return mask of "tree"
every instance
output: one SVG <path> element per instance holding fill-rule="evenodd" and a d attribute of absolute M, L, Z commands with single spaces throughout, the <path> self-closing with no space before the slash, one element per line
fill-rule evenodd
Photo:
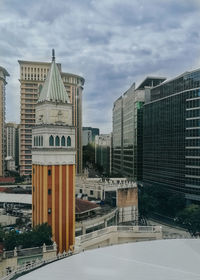
<path fill-rule="evenodd" d="M 5 249 L 9 251 L 9 250 L 13 250 L 14 248 L 18 246 L 18 238 L 19 234 L 16 231 L 12 230 L 14 231 L 10 231 L 10 232 L 5 234 L 4 243 L 4 245 Z"/>
<path fill-rule="evenodd" d="M 42 246 L 45 242 L 46 245 L 50 245 L 53 243 L 52 240 L 52 231 L 50 226 L 46 223 L 43 224 L 39 225 L 38 225 L 31 231 L 22 233 L 20 234 L 15 231 L 12 231 L 6 234 L 4 240 L 4 245 L 6 250 L 13 250 L 14 248 L 19 246 L 23 248 L 29 248 Z"/>
<path fill-rule="evenodd" d="M 3 229 L 0 223 L 0 242 L 3 242 L 5 237 L 5 234 Z"/>
<path fill-rule="evenodd" d="M 47 245 L 51 245 L 52 243 L 52 231 L 51 226 L 50 226 L 46 223 L 42 223 L 44 224 L 38 225 L 34 228 L 32 232 L 32 236 L 35 246 L 35 247 L 40 246 L 41 246 L 45 243 Z"/>
<path fill-rule="evenodd" d="M 89 166 L 90 163 L 93 167 L 95 163 L 95 150 L 94 145 L 90 144 L 89 144 L 85 146 L 83 146 L 83 166 L 84 168 Z"/>
<path fill-rule="evenodd" d="M 183 225 L 187 228 L 191 235 L 195 236 L 196 234 L 200 232 L 200 206 L 192 204 L 186 207 L 186 208 L 178 213 L 177 218 L 178 222 Z"/>
<path fill-rule="evenodd" d="M 139 202 L 138 200 L 139 208 L 139 214 L 141 219 L 147 219 L 152 212 L 158 207 L 158 202 L 153 196 L 149 194 L 143 189 L 139 189 Z"/>
<path fill-rule="evenodd" d="M 179 211 L 183 210 L 185 206 L 185 198 L 183 194 L 170 191 L 170 190 L 163 188 L 159 186 L 146 186 L 142 187 L 139 187 L 139 193 L 138 191 L 139 199 L 139 211 L 140 217 L 147 218 L 153 214 L 158 214 L 162 216 L 169 217 L 175 217 Z"/>

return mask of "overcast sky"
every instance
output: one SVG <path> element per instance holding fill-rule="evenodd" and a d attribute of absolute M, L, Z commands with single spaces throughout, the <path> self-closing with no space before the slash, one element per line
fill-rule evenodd
<path fill-rule="evenodd" d="M 6 68 L 10 75 L 6 90 L 6 121 L 20 122 L 20 104 L 19 67 L 17 60 L 51 61 L 51 49 L 56 48 L 56 61 L 62 64 L 62 71 L 81 75 L 86 79 L 83 93 L 83 126 L 99 127 L 102 133 L 109 133 L 112 129 L 112 103 L 136 81 L 136 85 L 148 75 L 154 75 L 165 76 L 169 78 L 186 71 L 200 67 L 200 0 L 42 0 L 0 0 L 0 65 Z"/>

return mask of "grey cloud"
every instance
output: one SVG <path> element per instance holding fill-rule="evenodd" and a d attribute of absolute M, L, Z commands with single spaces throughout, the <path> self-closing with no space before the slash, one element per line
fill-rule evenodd
<path fill-rule="evenodd" d="M 62 0 L 56 1 L 50 0 L 44 1 L 9 0 L 4 1 L 0 13 L 0 29 L 3 39 L 0 43 L 0 64 L 9 70 L 11 76 L 8 81 L 7 90 L 7 116 L 9 121 L 19 120 L 19 69 L 17 61 L 19 59 L 47 61 L 51 59 L 51 48 L 56 48 L 56 60 L 61 63 L 63 71 L 81 75 L 86 79 L 83 95 L 83 118 L 86 125 L 94 125 L 101 127 L 103 132 L 109 132 L 111 129 L 113 101 L 123 93 L 134 81 L 138 83 L 148 75 L 157 75 L 171 77 L 196 66 L 199 58 L 199 14 L 200 10 L 199 1 L 173 0 L 164 1 L 154 0 L 150 1 L 146 0 L 135 1 L 127 0 L 83 0 Z"/>

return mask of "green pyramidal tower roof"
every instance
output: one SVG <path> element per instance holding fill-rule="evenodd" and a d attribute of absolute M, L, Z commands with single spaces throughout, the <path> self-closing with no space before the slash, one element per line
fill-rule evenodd
<path fill-rule="evenodd" d="M 38 102 L 49 101 L 56 102 L 69 103 L 69 97 L 65 88 L 64 84 L 57 66 L 55 62 L 54 50 L 53 49 L 53 54 L 51 66 L 44 84 L 39 97 Z"/>

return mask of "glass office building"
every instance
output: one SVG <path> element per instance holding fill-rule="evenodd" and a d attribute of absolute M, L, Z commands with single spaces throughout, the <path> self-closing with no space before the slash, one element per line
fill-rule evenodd
<path fill-rule="evenodd" d="M 166 81 L 150 90 L 150 101 L 144 104 L 143 154 L 143 180 L 145 184 L 155 185 L 165 187 L 172 190 L 184 193 L 187 199 L 193 201 L 200 201 L 200 69 L 194 71 L 185 73 L 171 80 Z"/>
<path fill-rule="evenodd" d="M 120 97 L 114 102 L 113 111 L 113 139 L 112 156 L 113 154 L 112 163 L 112 173 L 120 175 L 122 175 L 123 169 L 122 163 L 123 149 L 122 141 L 123 139 L 123 129 L 122 125 L 123 115 L 123 102 L 122 97 Z"/>
<path fill-rule="evenodd" d="M 113 141 L 112 156 L 113 154 L 112 163 L 112 173 L 131 179 L 135 181 L 141 181 L 142 177 L 143 148 L 143 108 L 145 96 L 145 91 L 146 87 L 150 88 L 159 84 L 165 80 L 165 78 L 155 77 L 148 77 L 135 89 L 135 83 L 119 98 L 115 102 L 113 108 Z"/>

